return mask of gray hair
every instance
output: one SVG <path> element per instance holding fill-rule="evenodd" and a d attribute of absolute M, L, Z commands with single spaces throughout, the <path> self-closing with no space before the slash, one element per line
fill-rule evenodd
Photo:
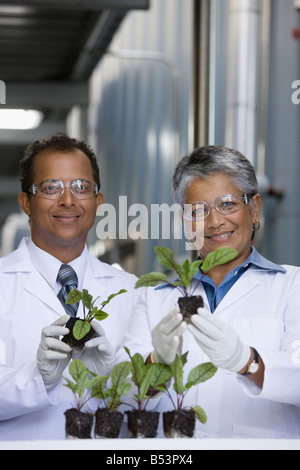
<path fill-rule="evenodd" d="M 258 193 L 258 184 L 254 168 L 248 159 L 241 153 L 233 149 L 221 146 L 206 146 L 194 150 L 191 154 L 185 156 L 177 165 L 174 173 L 172 182 L 173 196 L 176 203 L 183 206 L 185 202 L 185 194 L 189 185 L 193 180 L 198 178 L 207 179 L 212 175 L 217 173 L 225 175 L 244 193 L 252 196 Z"/>

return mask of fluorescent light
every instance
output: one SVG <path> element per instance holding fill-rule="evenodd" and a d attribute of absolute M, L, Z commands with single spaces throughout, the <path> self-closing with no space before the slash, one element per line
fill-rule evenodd
<path fill-rule="evenodd" d="M 27 130 L 37 128 L 41 123 L 43 118 L 43 114 L 39 111 L 35 110 L 13 109 L 0 109 L 0 129 L 12 129 Z"/>

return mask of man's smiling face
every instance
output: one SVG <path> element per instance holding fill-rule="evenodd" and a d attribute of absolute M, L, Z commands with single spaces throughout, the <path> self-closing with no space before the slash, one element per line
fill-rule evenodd
<path fill-rule="evenodd" d="M 34 183 L 38 185 L 45 180 L 61 180 L 66 188 L 63 194 L 57 199 L 48 199 L 23 193 L 21 206 L 26 213 L 30 214 L 31 222 L 31 234 L 33 242 L 40 248 L 58 257 L 56 253 L 64 249 L 74 248 L 74 255 L 83 250 L 87 235 L 94 223 L 97 207 L 104 201 L 101 193 L 88 199 L 81 200 L 74 197 L 69 187 L 72 181 L 82 179 L 95 183 L 91 164 L 89 158 L 80 150 L 76 149 L 64 152 L 50 149 L 41 152 L 36 156 L 34 164 Z"/>

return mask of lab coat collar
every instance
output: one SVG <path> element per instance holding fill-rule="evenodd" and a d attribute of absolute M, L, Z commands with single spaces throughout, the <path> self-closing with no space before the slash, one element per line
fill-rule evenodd
<path fill-rule="evenodd" d="M 28 238 L 23 238 L 18 248 L 0 260 L 0 272 L 6 273 L 13 272 L 31 272 L 33 269 L 33 264 L 32 264 L 27 245 Z"/>
<path fill-rule="evenodd" d="M 286 269 L 282 266 L 278 264 L 276 264 L 263 257 L 256 249 L 256 248 L 252 246 L 251 249 L 251 253 L 245 263 L 251 263 L 251 265 L 255 268 L 272 271 L 285 273 Z"/>
<path fill-rule="evenodd" d="M 29 238 L 23 238 L 17 250 L 11 253 L 4 258 L 0 259 L 0 272 L 31 272 L 35 270 L 34 266 L 30 257 L 27 244 L 28 244 Z M 117 273 L 117 270 L 107 264 L 100 261 L 89 253 L 87 253 L 87 271 L 91 272 L 91 278 L 115 277 Z M 3 262 L 3 268 L 1 267 Z"/>
<path fill-rule="evenodd" d="M 41 249 L 34 244 L 32 240 L 29 240 L 27 243 L 28 248 L 31 259 L 35 267 L 50 285 L 55 292 L 58 293 L 61 287 L 61 283 L 57 283 L 57 276 L 60 268 L 62 264 L 62 262 L 50 254 Z M 80 256 L 68 264 L 70 266 L 74 269 L 77 275 L 78 279 L 78 289 L 81 289 L 86 268 L 87 260 L 87 255 L 88 251 L 86 245 L 83 251 Z"/>

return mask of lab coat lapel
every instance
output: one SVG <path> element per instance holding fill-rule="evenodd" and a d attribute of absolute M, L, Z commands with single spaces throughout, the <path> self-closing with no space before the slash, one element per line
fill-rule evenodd
<path fill-rule="evenodd" d="M 27 239 L 24 238 L 21 242 L 18 249 L 6 257 L 6 260 L 4 272 L 17 273 L 22 273 L 27 276 L 23 286 L 24 290 L 30 293 L 41 301 L 53 310 L 60 316 L 65 314 L 65 310 L 56 296 L 49 284 L 35 268 L 30 258 L 27 246 Z"/>
<path fill-rule="evenodd" d="M 65 311 L 62 305 L 59 300 L 56 296 L 51 287 L 47 282 L 40 274 L 37 270 L 33 270 L 29 275 L 24 285 L 24 289 L 26 290 L 57 313 L 59 315 L 64 315 Z"/>
<path fill-rule="evenodd" d="M 241 298 L 247 296 L 259 283 L 258 279 L 253 269 L 249 268 L 241 277 L 231 288 L 227 293 L 218 306 L 215 311 L 215 315 L 216 314 L 226 308 L 232 306 L 235 302 L 239 302 Z"/>
<path fill-rule="evenodd" d="M 93 256 L 89 254 L 87 262 L 87 267 L 83 283 L 83 288 L 88 290 L 93 296 L 101 296 L 102 299 L 106 294 L 106 292 L 109 296 L 112 292 L 108 292 L 109 282 L 106 281 L 114 277 L 110 266 L 105 264 L 101 262 Z"/>
<path fill-rule="evenodd" d="M 108 288 L 109 284 L 105 279 L 113 277 L 110 267 L 104 263 L 100 263 L 97 259 L 90 255 L 88 255 L 88 260 L 82 288 L 87 290 L 94 296 L 100 296 L 103 298 L 110 293 Z M 55 295 L 51 287 L 41 275 L 33 268 L 24 286 L 25 289 L 40 300 L 49 307 L 55 311 L 60 315 L 64 315 L 65 311 L 59 300 Z"/>

